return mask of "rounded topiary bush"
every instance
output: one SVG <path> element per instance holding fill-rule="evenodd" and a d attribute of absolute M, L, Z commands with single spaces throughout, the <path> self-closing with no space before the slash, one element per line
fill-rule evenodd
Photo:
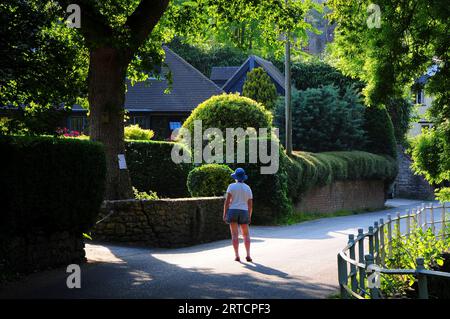
<path fill-rule="evenodd" d="M 187 186 L 191 196 L 195 197 L 216 196 L 221 196 L 225 194 L 227 187 L 233 180 L 230 175 L 234 172 L 226 165 L 216 164 L 207 164 L 194 168 L 189 174 L 187 180 Z"/>
<path fill-rule="evenodd" d="M 209 128 L 216 128 L 221 129 L 224 135 L 226 128 L 241 128 L 245 129 L 249 127 L 257 129 L 262 128 L 266 128 L 270 129 L 272 126 L 272 114 L 261 104 L 249 98 L 240 96 L 237 94 L 223 94 L 214 96 L 200 104 L 196 108 L 183 124 L 183 127 L 188 129 L 192 135 L 194 128 L 194 121 L 198 120 L 202 120 L 202 130 Z"/>
<path fill-rule="evenodd" d="M 365 108 L 364 121 L 364 128 L 366 132 L 368 141 L 365 150 L 366 151 L 377 154 L 384 154 L 390 156 L 395 159 L 397 159 L 396 142 L 393 125 L 390 117 L 385 107 L 383 106 L 370 106 Z"/>

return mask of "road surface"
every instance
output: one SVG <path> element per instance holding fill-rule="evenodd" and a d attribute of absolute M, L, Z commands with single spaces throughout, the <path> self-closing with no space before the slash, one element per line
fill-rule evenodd
<path fill-rule="evenodd" d="M 397 200 L 386 203 L 397 208 L 370 213 L 322 219 L 289 226 L 263 227 L 251 227 L 253 263 L 235 262 L 230 240 L 226 240 L 179 249 L 158 249 L 127 247 L 108 244 L 86 244 L 87 264 L 81 266 L 81 289 L 68 289 L 66 285 L 67 269 L 59 269 L 37 273 L 0 288 L 0 298 L 193 298 L 326 298 L 338 291 L 337 278 L 336 256 L 339 250 L 346 245 L 348 234 L 355 233 L 360 226 L 365 229 L 381 218 L 386 218 L 386 214 L 418 206 L 420 201 Z M 241 257 L 245 257 L 243 245 L 241 241 Z"/>

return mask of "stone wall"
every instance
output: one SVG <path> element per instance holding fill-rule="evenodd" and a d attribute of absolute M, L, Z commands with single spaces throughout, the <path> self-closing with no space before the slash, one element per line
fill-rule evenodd
<path fill-rule="evenodd" d="M 398 158 L 399 172 L 394 183 L 394 195 L 395 197 L 419 199 L 428 200 L 434 199 L 434 190 L 432 186 L 425 180 L 423 176 L 414 174 L 411 169 L 412 160 L 409 155 L 405 153 L 405 150 L 403 146 L 398 145 L 397 150 Z"/>
<path fill-rule="evenodd" d="M 3 242 L 0 242 L 0 272 L 27 273 L 62 266 L 66 266 L 73 263 L 78 264 L 85 262 L 84 242 L 81 234 L 74 234 L 67 232 L 60 232 L 49 235 L 41 232 L 27 234 L 26 236 L 9 238 Z"/>
<path fill-rule="evenodd" d="M 358 181 L 338 181 L 326 186 L 313 188 L 302 195 L 302 199 L 296 206 L 297 211 L 308 213 L 330 213 L 341 210 L 346 210 L 355 211 L 369 209 L 378 209 L 384 207 L 385 199 L 384 186 L 384 182 L 379 180 L 362 180 Z"/>
<path fill-rule="evenodd" d="M 143 200 L 129 200 L 105 201 L 102 206 L 99 219 L 105 218 L 93 228 L 93 240 L 120 242 L 130 244 L 144 245 L 154 247 L 180 247 L 229 238 L 229 229 L 222 219 L 224 197 L 212 197 L 210 198 L 196 198 L 164 199 L 147 201 Z"/>

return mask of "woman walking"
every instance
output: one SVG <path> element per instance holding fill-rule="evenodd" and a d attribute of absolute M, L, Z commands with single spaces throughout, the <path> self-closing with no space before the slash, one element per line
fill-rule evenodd
<path fill-rule="evenodd" d="M 251 220 L 253 205 L 253 198 L 251 188 L 243 182 L 248 178 L 243 168 L 237 168 L 231 176 L 236 182 L 229 185 L 227 191 L 223 214 L 223 219 L 230 227 L 232 242 L 235 253 L 235 261 L 240 261 L 239 252 L 239 226 L 244 239 L 244 243 L 247 255 L 245 259 L 249 262 L 253 262 L 250 253 L 250 244 L 249 225 Z"/>

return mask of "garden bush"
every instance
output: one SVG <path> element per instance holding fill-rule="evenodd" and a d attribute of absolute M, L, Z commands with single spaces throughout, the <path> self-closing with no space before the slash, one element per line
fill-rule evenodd
<path fill-rule="evenodd" d="M 48 234 L 61 231 L 68 231 L 80 234 L 87 231 L 94 223 L 103 198 L 105 183 L 106 166 L 103 146 L 95 142 L 46 137 L 0 136 L 0 151 L 2 158 L 0 169 L 0 200 L 2 207 L 0 215 L 0 242 L 16 235 L 21 236 L 32 234 L 36 231 L 42 231 Z"/>
<path fill-rule="evenodd" d="M 337 88 L 333 86 L 325 86 L 321 88 L 313 88 L 302 91 L 294 91 L 292 97 L 292 120 L 293 124 L 292 138 L 293 148 L 297 150 L 313 152 L 354 150 L 362 150 L 366 141 L 365 134 L 363 129 L 364 111 L 364 106 L 361 104 L 359 95 L 353 88 L 349 87 L 346 90 L 344 96 L 340 96 Z M 280 130 L 281 141 L 285 139 L 285 110 L 284 103 L 280 103 L 277 109 L 276 123 Z"/>
<path fill-rule="evenodd" d="M 233 180 L 230 175 L 234 172 L 227 165 L 213 164 L 207 164 L 195 168 L 189 173 L 187 181 L 187 186 L 191 196 L 195 197 L 216 196 L 223 196 L 225 193 L 228 185 L 233 182 Z"/>
<path fill-rule="evenodd" d="M 367 135 L 367 143 L 364 149 L 365 151 L 377 154 L 383 154 L 388 155 L 395 159 L 397 158 L 397 151 L 393 125 L 390 117 L 385 107 L 383 106 L 370 106 L 365 108 L 364 117 L 364 129 Z"/>
<path fill-rule="evenodd" d="M 251 127 L 256 129 L 263 128 L 272 128 L 272 114 L 261 104 L 251 99 L 234 94 L 221 94 L 213 97 L 198 105 L 184 123 L 183 127 L 189 130 L 193 137 L 194 123 L 195 120 L 202 120 L 203 131 L 208 128 L 219 128 L 225 134 L 225 128 L 244 128 Z"/>
<path fill-rule="evenodd" d="M 126 140 L 150 140 L 152 139 L 154 135 L 154 131 L 148 129 L 144 129 L 140 128 L 138 124 L 134 124 L 136 125 L 130 125 L 125 127 L 124 130 L 124 136 Z"/>
<path fill-rule="evenodd" d="M 242 95 L 246 97 L 250 98 L 260 103 L 265 106 L 269 110 L 273 110 L 278 97 L 277 93 L 276 88 L 269 76 L 262 68 L 258 67 L 247 73 L 247 76 L 244 84 L 243 89 Z"/>
<path fill-rule="evenodd" d="M 171 153 L 174 143 L 161 141 L 126 141 L 126 148 L 127 164 L 130 174 L 132 184 L 138 191 L 145 192 L 156 192 L 158 196 L 168 198 L 187 197 L 189 194 L 186 184 L 188 175 L 193 166 L 189 163 L 183 163 L 177 164 L 172 161 L 171 157 Z"/>

